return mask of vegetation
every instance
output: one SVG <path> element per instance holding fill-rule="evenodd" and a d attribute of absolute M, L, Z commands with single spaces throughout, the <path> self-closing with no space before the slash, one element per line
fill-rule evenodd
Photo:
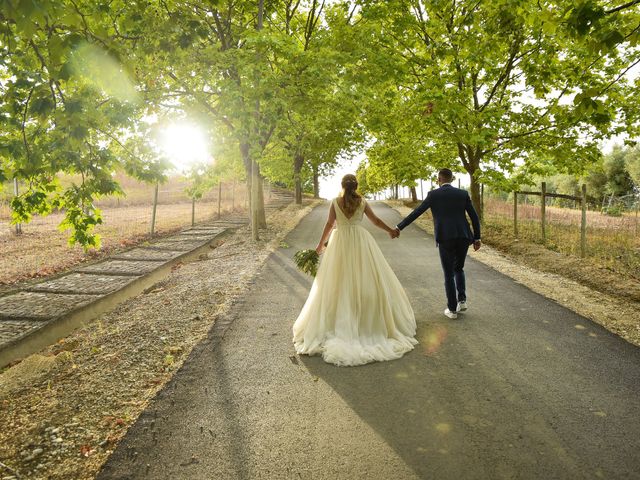
<path fill-rule="evenodd" d="M 374 112 L 371 119 L 374 131 L 383 130 L 375 146 L 382 154 L 369 163 L 372 173 L 366 177 L 372 185 L 380 178 L 408 186 L 421 174 L 415 167 L 419 162 L 433 167 L 447 166 L 469 173 L 473 203 L 479 208 L 479 181 L 510 189 L 538 174 L 563 173 L 578 174 L 599 159 L 598 141 L 614 133 L 636 134 L 638 122 L 631 95 L 638 87 L 626 82 L 623 73 L 637 64 L 638 11 L 630 4 L 606 11 L 595 2 L 539 2 L 506 0 L 491 2 L 427 2 L 411 1 L 367 2 L 362 30 L 374 52 L 372 72 L 379 76 L 380 65 L 387 65 L 394 75 L 383 89 L 376 89 Z M 383 126 L 375 112 L 379 107 L 392 113 L 382 115 Z M 403 156 L 401 168 L 393 149 Z"/>
<path fill-rule="evenodd" d="M 300 203 L 304 188 L 318 193 L 318 177 L 331 171 L 342 156 L 361 148 L 368 154 L 358 173 L 362 186 L 371 193 L 397 184 L 415 188 L 417 179 L 429 177 L 444 165 L 469 175 L 473 202 L 480 207 L 480 183 L 510 191 L 538 176 L 565 175 L 588 179 L 597 198 L 631 192 L 640 179 L 639 152 L 601 157 L 599 141 L 619 133 L 635 139 L 639 127 L 638 80 L 629 75 L 639 63 L 640 13 L 638 1 L 570 0 L 435 0 L 366 0 L 329 2 L 324 0 L 223 0 L 204 2 L 177 0 L 126 2 L 122 0 L 5 0 L 0 7 L 0 183 L 19 179 L 27 187 L 11 200 L 16 223 L 57 210 L 64 212 L 63 228 L 71 229 L 71 241 L 90 248 L 100 245 L 94 227 L 103 221 L 95 200 L 122 192 L 113 174 L 120 171 L 149 182 L 164 181 L 171 165 L 153 140 L 158 127 L 177 118 L 189 119 L 206 131 L 212 146 L 211 161 L 193 167 L 190 194 L 196 198 L 221 180 L 245 180 L 250 188 L 253 235 L 265 224 L 262 179 L 267 178 L 293 187 Z M 78 180 L 62 186 L 57 178 L 60 173 L 72 174 Z"/>
<path fill-rule="evenodd" d="M 640 178 L 635 177 L 640 162 L 639 147 L 628 148 L 616 145 L 610 153 L 602 156 L 587 169 L 583 175 L 559 174 L 548 176 L 533 176 L 527 184 L 539 187 L 541 182 L 545 180 L 547 192 L 558 193 L 580 197 L 581 184 L 585 184 L 587 188 L 588 207 L 593 210 L 599 210 L 610 214 L 614 212 L 621 214 L 625 211 L 634 210 L 639 203 L 640 187 Z M 563 207 L 576 207 L 575 201 L 559 198 L 547 199 L 547 203 Z M 486 189 L 485 196 L 500 197 L 505 200 L 509 194 L 500 191 L 495 188 Z M 538 203 L 540 198 L 534 198 L 533 202 Z"/>

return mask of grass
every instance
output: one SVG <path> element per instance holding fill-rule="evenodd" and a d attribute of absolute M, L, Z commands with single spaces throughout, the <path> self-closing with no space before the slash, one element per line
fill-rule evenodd
<path fill-rule="evenodd" d="M 540 212 L 539 206 L 525 205 L 518 205 L 518 239 L 514 237 L 513 222 L 513 204 L 492 199 L 485 202 L 483 237 L 490 243 L 503 243 L 507 241 L 524 241 L 544 245 L 547 249 L 567 255 L 580 256 L 580 233 L 581 211 L 547 206 L 546 229 L 546 241 L 542 239 Z M 633 214 L 628 214 L 621 217 L 612 217 L 590 211 L 587 215 L 586 248 L 586 258 L 593 259 L 608 269 L 640 280 L 640 235 L 638 223 L 639 219 Z"/>

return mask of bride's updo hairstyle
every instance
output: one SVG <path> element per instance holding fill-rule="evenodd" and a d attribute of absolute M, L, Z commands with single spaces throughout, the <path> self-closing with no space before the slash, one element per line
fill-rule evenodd
<path fill-rule="evenodd" d="M 360 204 L 362 200 L 361 195 L 357 192 L 358 182 L 354 174 L 347 174 L 342 178 L 341 185 L 343 189 L 342 193 L 343 203 L 342 208 L 345 214 L 349 217 L 353 215 Z"/>

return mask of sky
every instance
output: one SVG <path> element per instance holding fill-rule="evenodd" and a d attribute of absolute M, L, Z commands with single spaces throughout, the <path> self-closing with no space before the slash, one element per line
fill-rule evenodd
<path fill-rule="evenodd" d="M 328 199 L 332 199 L 338 196 L 341 190 L 341 180 L 344 175 L 350 173 L 354 175 L 360 162 L 365 156 L 359 156 L 349 160 L 345 160 L 341 162 L 339 167 L 334 171 L 332 175 L 325 178 L 321 178 L 319 183 L 320 191 L 320 197 Z M 426 196 L 429 186 L 429 181 L 423 181 L 423 191 Z M 410 196 L 408 188 L 404 188 L 404 192 L 400 192 L 400 196 L 404 198 Z M 420 187 L 418 184 L 417 193 L 419 198 L 421 198 L 421 192 Z M 468 186 L 468 179 L 466 182 L 461 180 L 461 186 Z M 467 175 L 461 175 L 462 179 Z"/>
<path fill-rule="evenodd" d="M 342 161 L 339 167 L 335 170 L 331 176 L 325 178 L 321 178 L 319 182 L 320 191 L 320 195 L 322 198 L 331 199 L 337 197 L 341 189 L 340 183 L 343 176 L 350 173 L 355 175 L 356 171 L 362 157 L 354 157 L 353 159 Z"/>

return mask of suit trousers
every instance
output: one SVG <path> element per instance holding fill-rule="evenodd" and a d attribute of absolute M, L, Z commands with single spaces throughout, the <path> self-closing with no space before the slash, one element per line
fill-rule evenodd
<path fill-rule="evenodd" d="M 438 245 L 441 263 L 444 274 L 444 281 L 448 307 L 451 312 L 455 312 L 457 308 L 457 302 L 462 301 L 466 301 L 466 290 L 464 268 L 465 261 L 471 241 L 466 238 L 461 238 L 439 242 Z"/>

